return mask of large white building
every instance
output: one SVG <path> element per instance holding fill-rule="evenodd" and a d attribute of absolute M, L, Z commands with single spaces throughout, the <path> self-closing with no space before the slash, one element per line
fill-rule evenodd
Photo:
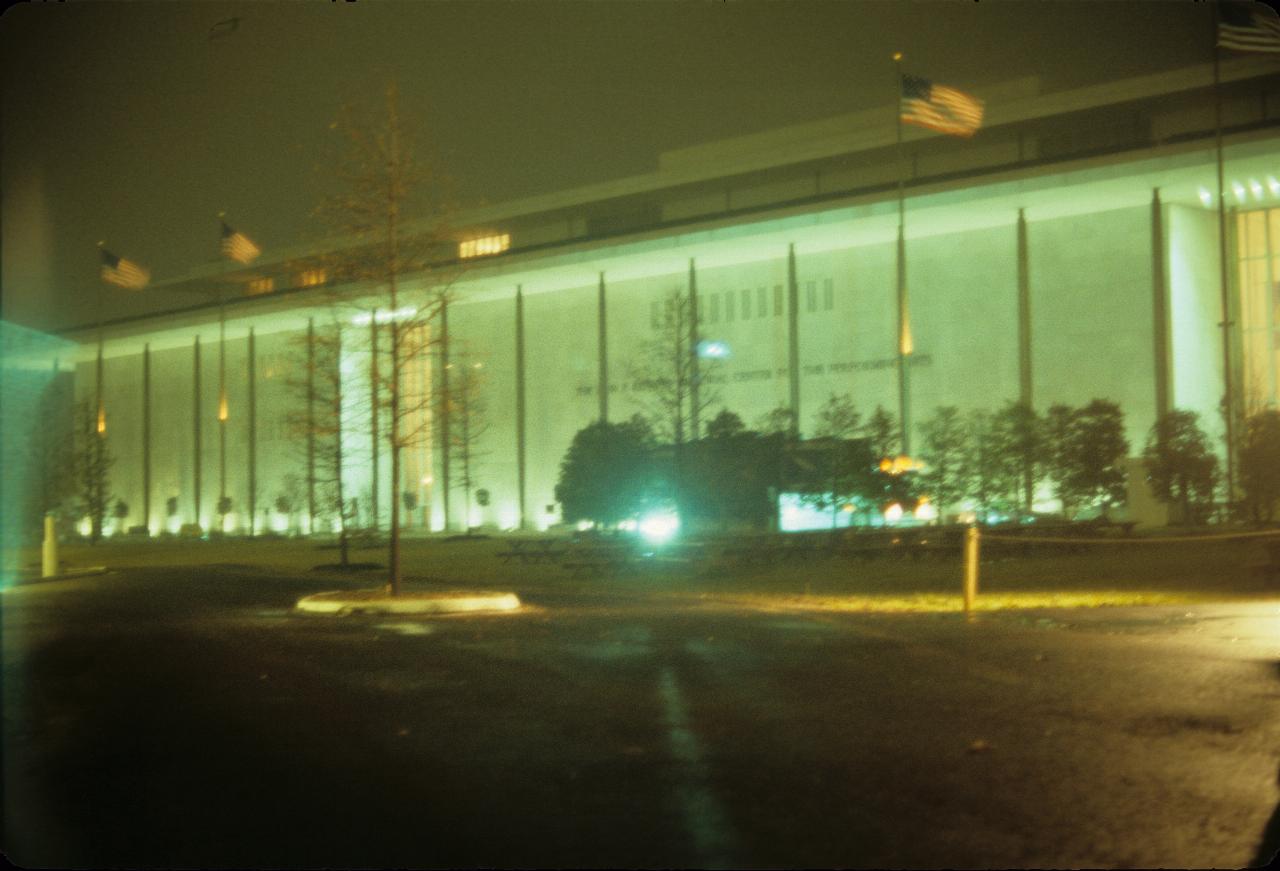
<path fill-rule="evenodd" d="M 802 432 L 829 395 L 849 393 L 861 410 L 907 408 L 908 432 L 939 405 L 994 409 L 1008 400 L 1078 405 L 1103 397 L 1123 406 L 1135 455 L 1158 412 L 1176 407 L 1196 410 L 1213 431 L 1224 386 L 1217 145 L 1212 67 L 1208 65 L 1055 93 L 1042 93 L 1033 77 L 987 91 L 985 126 L 970 140 L 907 127 L 898 147 L 894 106 L 668 152 L 650 174 L 481 209 L 462 215 L 456 257 L 405 282 L 403 306 L 412 306 L 440 275 L 458 276 L 447 320 L 453 362 L 483 363 L 488 422 L 474 478 L 492 496 L 484 506 L 450 494 L 450 523 L 542 528 L 559 520 L 554 490 L 560 460 L 577 430 L 601 416 L 620 421 L 640 408 L 631 366 L 662 324 L 665 297 L 696 292 L 702 337 L 729 350 L 711 375 L 722 404 L 749 422 L 780 405 L 795 408 Z M 233 500 L 228 529 L 280 527 L 277 497 L 291 492 L 307 527 L 307 451 L 286 420 L 301 400 L 286 384 L 301 351 L 295 337 L 332 321 L 322 251 L 268 253 L 252 266 L 212 265 L 169 284 L 210 293 L 208 306 L 105 324 L 101 389 L 115 465 L 111 489 L 130 506 L 123 526 L 146 525 L 155 533 L 189 522 L 215 526 L 220 495 Z M 1220 94 L 1232 381 L 1238 402 L 1252 409 L 1280 400 L 1280 75 L 1268 57 L 1224 61 Z M 379 461 L 381 516 L 393 490 L 417 494 L 412 525 L 445 525 L 442 469 L 438 435 L 409 450 L 401 486 L 391 487 L 385 451 Z M 345 313 L 351 397 L 367 387 L 369 320 L 386 296 L 353 288 L 365 310 Z M 76 392 L 89 398 L 98 391 L 96 328 L 68 332 L 76 343 Z M 353 427 L 349 491 L 368 509 L 372 488 L 368 428 Z M 899 180 L 905 212 L 904 266 L 911 353 L 899 354 Z M 435 381 L 441 360 L 424 358 L 414 378 Z M 226 420 L 220 420 L 220 384 L 225 382 Z M 227 298 L 220 333 L 218 292 Z"/>

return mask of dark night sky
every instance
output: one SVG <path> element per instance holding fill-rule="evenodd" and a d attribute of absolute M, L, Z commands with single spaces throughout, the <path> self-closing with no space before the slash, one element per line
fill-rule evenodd
<path fill-rule="evenodd" d="M 315 231 L 308 216 L 317 192 L 314 173 L 327 125 L 343 100 L 377 100 L 388 77 L 398 78 L 404 107 L 422 119 L 461 205 L 493 202 L 654 170 L 660 150 L 886 104 L 895 98 L 891 51 L 905 52 L 904 69 L 964 88 L 1037 73 L 1045 91 L 1210 60 L 1210 10 L 1182 2 L 914 4 L 798 2 L 365 3 L 80 3 L 10 7 L 0 21 L 3 80 L 3 316 L 37 328 L 56 328 L 90 319 L 97 286 L 96 241 L 149 267 L 159 281 L 216 257 L 218 210 L 267 250 L 303 242 Z M 129 314 L 192 302 L 158 290 L 134 295 L 111 289 L 112 313 Z M 210 27 L 235 16 L 236 31 L 210 41 Z"/>

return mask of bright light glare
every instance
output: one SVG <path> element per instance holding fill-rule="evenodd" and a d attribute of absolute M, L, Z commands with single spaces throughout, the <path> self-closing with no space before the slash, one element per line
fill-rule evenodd
<path fill-rule="evenodd" d="M 593 525 L 592 521 L 588 520 L 582 520 L 577 523 L 576 529 L 579 531 L 586 531 L 591 529 Z"/>
<path fill-rule="evenodd" d="M 674 536 L 679 527 L 679 519 L 675 514 L 667 512 L 647 515 L 639 521 L 638 528 L 640 533 L 649 541 L 655 543 L 661 543 L 668 540 Z"/>
<path fill-rule="evenodd" d="M 726 359 L 731 356 L 729 346 L 724 341 L 717 341 L 707 340 L 698 344 L 698 356 L 707 359 Z"/>
<path fill-rule="evenodd" d="M 1234 181 L 1231 184 L 1232 190 L 1238 202 L 1242 204 L 1245 200 L 1245 186 L 1238 182 Z"/>
<path fill-rule="evenodd" d="M 904 512 L 902 505 L 895 502 L 888 507 L 884 512 L 884 516 L 886 521 L 891 523 L 901 521 Z"/>
<path fill-rule="evenodd" d="M 914 514 L 916 519 L 924 521 L 932 521 L 937 519 L 938 515 L 938 508 L 932 503 L 926 500 L 920 503 L 915 509 Z"/>
<path fill-rule="evenodd" d="M 1261 199 L 1263 192 L 1263 188 L 1261 183 L 1255 179 L 1250 179 L 1249 183 L 1249 187 L 1255 199 Z"/>
<path fill-rule="evenodd" d="M 1212 204 L 1212 195 L 1208 190 L 1203 187 L 1200 187 L 1198 193 L 1199 198 L 1203 206 L 1208 207 Z"/>
<path fill-rule="evenodd" d="M 1273 175 L 1267 177 L 1267 184 L 1270 191 L 1273 196 L 1280 196 L 1280 181 Z"/>
<path fill-rule="evenodd" d="M 275 512 L 271 518 L 270 524 L 271 530 L 277 533 L 282 533 L 287 531 L 288 527 L 288 516 Z"/>
<path fill-rule="evenodd" d="M 628 519 L 619 522 L 618 529 L 622 531 L 636 531 L 638 525 L 636 520 L 632 519 Z"/>

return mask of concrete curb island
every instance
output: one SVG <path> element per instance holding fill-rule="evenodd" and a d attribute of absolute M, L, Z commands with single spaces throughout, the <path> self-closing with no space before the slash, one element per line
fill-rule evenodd
<path fill-rule="evenodd" d="M 506 612 L 518 610 L 522 605 L 516 594 L 508 592 L 481 593 L 468 591 L 417 593 L 404 593 L 393 598 L 383 588 L 373 590 L 363 590 L 319 593 L 306 596 L 299 600 L 294 608 L 301 612 L 342 616 L 359 613 L 404 614 L 431 614 L 497 611 Z"/>

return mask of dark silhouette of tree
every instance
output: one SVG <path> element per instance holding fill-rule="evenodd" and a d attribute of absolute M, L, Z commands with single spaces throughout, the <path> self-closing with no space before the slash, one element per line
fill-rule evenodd
<path fill-rule="evenodd" d="M 562 507 L 564 519 L 570 522 L 588 520 L 603 526 L 614 526 L 621 521 L 637 516 L 651 503 L 656 490 L 657 480 L 653 458 L 654 438 L 648 423 L 638 415 L 625 423 L 597 421 L 579 431 L 562 461 L 555 495 Z"/>
<path fill-rule="evenodd" d="M 994 440 L 995 460 L 999 468 L 997 479 L 1007 491 L 999 494 L 1013 504 L 1020 504 L 1024 511 L 1032 511 L 1035 489 L 1043 462 L 1043 443 L 1039 418 L 1031 407 L 1021 402 L 1009 402 L 993 416 L 991 436 Z"/>
<path fill-rule="evenodd" d="M 452 364 L 454 376 L 451 380 L 451 391 L 441 400 L 449 402 L 451 415 L 454 425 L 450 431 L 451 444 L 450 461 L 454 463 L 458 473 L 455 479 L 464 491 L 464 517 L 469 530 L 473 493 L 477 488 L 476 474 L 479 463 L 484 455 L 479 446 L 489 429 L 485 392 L 486 378 L 483 362 L 462 354 Z"/>
<path fill-rule="evenodd" d="M 1245 507 L 1254 523 L 1273 523 L 1280 498 L 1280 410 L 1264 410 L 1250 416 L 1246 422 L 1244 442 L 1239 457 L 1240 482 L 1243 493 Z"/>
<path fill-rule="evenodd" d="M 1156 498 L 1177 510 L 1180 521 L 1194 525 L 1204 522 L 1212 505 L 1218 474 L 1218 458 L 1210 451 L 1208 438 L 1198 423 L 1198 415 L 1194 412 L 1175 409 L 1158 418 L 1149 433 L 1143 456 L 1148 481 Z"/>
<path fill-rule="evenodd" d="M 1007 507 L 1007 496 L 1016 486 L 1016 481 L 1008 478 L 1009 464 L 1003 461 L 994 429 L 993 417 L 990 412 L 983 410 L 973 410 L 965 415 L 964 421 L 968 434 L 966 439 L 963 466 L 965 473 L 967 494 L 972 501 L 979 516 L 984 519 L 993 511 Z"/>
<path fill-rule="evenodd" d="M 961 502 L 968 494 L 969 477 L 965 469 L 965 457 L 970 451 L 968 443 L 970 433 L 958 408 L 953 405 L 936 408 L 934 415 L 920 424 L 922 435 L 922 456 L 926 466 L 920 483 L 932 498 L 940 514 L 948 507 Z"/>
<path fill-rule="evenodd" d="M 1125 436 L 1123 412 L 1117 404 L 1106 400 L 1096 399 L 1074 412 L 1070 440 L 1067 453 L 1069 461 L 1066 471 L 1066 486 L 1078 503 L 1088 507 L 1099 507 L 1105 517 L 1110 507 L 1124 502 L 1126 497 L 1126 474 L 1125 461 L 1129 451 L 1129 444 Z"/>
<path fill-rule="evenodd" d="M 446 340 L 447 332 L 427 328 L 443 314 L 451 299 L 453 279 L 438 269 L 427 273 L 428 266 L 456 256 L 452 234 L 446 227 L 440 175 L 434 166 L 419 158 L 414 138 L 399 109 L 398 90 L 393 82 L 386 90 L 385 114 L 366 116 L 350 105 L 330 127 L 340 142 L 332 158 L 324 167 L 327 191 L 316 211 L 346 242 L 325 262 L 333 280 L 377 289 L 385 305 L 385 327 L 375 311 L 372 317 L 371 340 L 380 342 L 372 351 L 373 427 L 385 422 L 385 440 L 390 456 L 389 592 L 397 596 L 401 590 L 402 452 L 427 437 L 430 391 L 424 384 L 418 391 L 406 391 L 408 373 L 422 369 L 432 347 Z M 407 275 L 428 275 L 427 289 L 408 295 L 401 283 Z"/>
<path fill-rule="evenodd" d="M 702 434 L 693 432 L 693 420 L 704 421 L 711 408 L 719 403 L 719 391 L 707 378 L 720 364 L 715 358 L 695 359 L 692 305 L 687 294 L 677 290 L 663 298 L 662 322 L 654 338 L 643 345 L 640 354 L 630 367 L 631 378 L 640 392 L 640 401 L 645 416 L 659 441 L 678 446 Z"/>
<path fill-rule="evenodd" d="M 870 449 L 876 460 L 897 457 L 900 452 L 900 432 L 893 415 L 878 405 L 872 415 L 862 427 L 862 436 L 868 440 Z"/>
<path fill-rule="evenodd" d="M 349 461 L 344 444 L 343 407 L 349 404 L 341 366 L 343 345 L 337 312 L 332 308 L 330 322 L 319 328 L 295 334 L 294 361 L 287 384 L 290 391 L 302 401 L 286 415 L 287 424 L 294 437 L 290 442 L 302 451 L 308 474 L 307 487 L 319 499 L 321 518 L 337 520 L 340 565 L 349 566 L 349 522 L 353 517 L 354 507 L 347 500 L 344 479 Z M 277 509 L 291 518 L 296 505 L 293 492 L 277 498 Z"/>
<path fill-rule="evenodd" d="M 108 444 L 108 436 L 93 404 L 85 399 L 76 404 L 76 428 L 73 439 L 73 462 L 78 514 L 90 518 L 90 543 L 96 543 L 102 538 L 104 523 L 110 504 L 110 471 L 115 461 Z"/>
<path fill-rule="evenodd" d="M 724 409 L 708 424 L 706 437 L 688 446 L 691 455 L 685 485 L 686 507 L 691 519 L 699 519 L 726 529 L 733 522 L 759 527 L 767 525 L 774 514 L 785 437 L 780 434 L 766 436 L 746 429 L 739 416 Z"/>

